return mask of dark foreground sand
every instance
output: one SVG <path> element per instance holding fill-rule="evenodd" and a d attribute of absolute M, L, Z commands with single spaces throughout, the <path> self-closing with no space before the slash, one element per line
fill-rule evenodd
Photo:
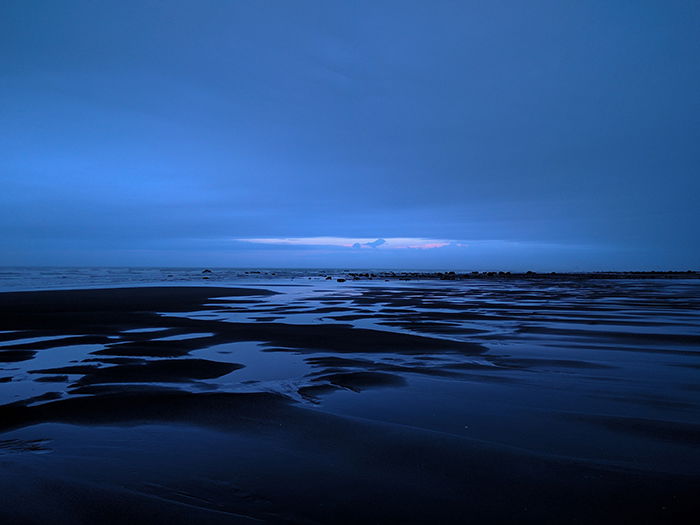
<path fill-rule="evenodd" d="M 653 283 L 619 289 L 577 282 L 539 288 L 531 284 L 482 287 L 404 286 L 282 290 L 181 287 L 0 293 L 0 449 L 0 519 L 4 523 L 444 523 L 695 523 L 700 509 L 700 428 L 697 409 L 700 336 L 697 332 L 698 285 L 658 291 Z"/>

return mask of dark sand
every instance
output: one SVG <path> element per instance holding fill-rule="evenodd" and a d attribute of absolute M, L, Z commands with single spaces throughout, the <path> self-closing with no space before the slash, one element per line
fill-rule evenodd
<path fill-rule="evenodd" d="M 697 283 L 553 281 L 541 282 L 477 283 L 293 288 L 278 294 L 262 289 L 178 287 L 0 293 L 0 519 L 4 523 L 377 523 L 696 523 L 700 506 L 700 388 L 699 287 Z"/>

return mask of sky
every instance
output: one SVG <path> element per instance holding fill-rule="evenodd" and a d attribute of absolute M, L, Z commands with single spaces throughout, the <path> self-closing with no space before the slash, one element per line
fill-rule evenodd
<path fill-rule="evenodd" d="M 304 267 L 567 271 L 619 269 L 700 269 L 700 3 L 694 0 L 539 1 L 459 0 L 402 1 L 265 0 L 70 1 L 4 0 L 0 5 L 0 265 Z"/>

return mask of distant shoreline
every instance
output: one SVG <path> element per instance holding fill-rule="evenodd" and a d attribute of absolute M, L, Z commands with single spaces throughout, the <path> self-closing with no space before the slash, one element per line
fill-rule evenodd
<path fill-rule="evenodd" d="M 470 272 L 376 272 L 367 272 L 363 273 L 349 272 L 345 273 L 347 280 L 380 279 L 389 280 L 457 280 L 482 279 L 520 279 L 524 278 L 529 279 L 696 279 L 700 278 L 700 272 L 690 270 L 688 271 L 635 271 L 613 272 L 535 272 L 531 271 L 523 272 L 488 271 L 480 272 L 476 271 Z"/>
<path fill-rule="evenodd" d="M 347 282 L 378 284 L 382 283 L 455 281 L 479 283 L 516 281 L 575 282 L 609 280 L 700 280 L 700 271 L 693 270 L 683 271 L 607 271 L 585 272 L 483 271 L 411 270 L 397 270 L 374 268 L 316 268 L 294 269 L 264 268 L 228 268 L 199 266 L 184 268 L 162 267 L 87 267 L 83 268 L 63 267 L 34 268 L 30 267 L 6 267 L 0 270 L 0 291 L 96 288 L 105 288 L 143 286 L 198 286 L 203 285 L 212 286 L 271 285 L 280 286 L 307 283 L 337 283 L 341 285 Z"/>

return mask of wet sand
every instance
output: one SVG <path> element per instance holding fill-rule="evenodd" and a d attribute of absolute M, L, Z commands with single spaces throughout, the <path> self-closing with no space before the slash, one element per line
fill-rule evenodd
<path fill-rule="evenodd" d="M 0 293 L 0 518 L 9 523 L 119 523 L 129 520 L 157 523 L 389 523 L 430 522 L 521 523 L 694 523 L 699 510 L 700 472 L 700 287 L 696 281 L 549 279 L 545 282 L 509 279 L 503 282 L 326 284 L 240 288 L 164 287 Z"/>

